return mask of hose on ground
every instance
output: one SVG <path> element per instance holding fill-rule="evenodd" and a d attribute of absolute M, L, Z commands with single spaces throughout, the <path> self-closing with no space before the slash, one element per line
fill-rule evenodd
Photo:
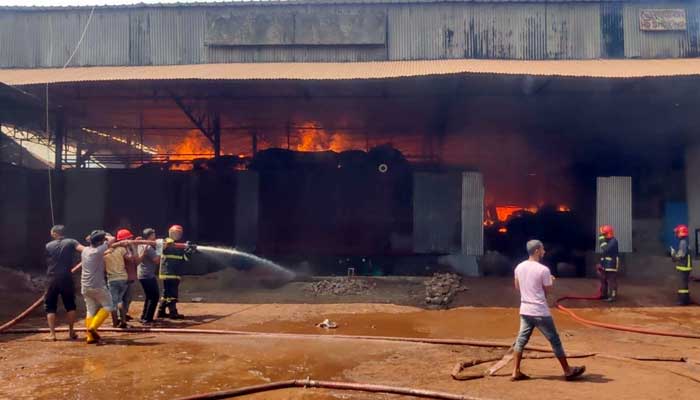
<path fill-rule="evenodd" d="M 99 332 L 132 333 L 159 333 L 182 334 L 222 335 L 263 337 L 285 339 L 314 339 L 337 340 L 357 340 L 422 343 L 431 344 L 499 348 L 510 348 L 512 343 L 463 339 L 447 339 L 377 336 L 308 334 L 296 333 L 277 333 L 246 331 L 186 328 L 119 328 L 101 327 Z M 0 334 L 32 334 L 49 332 L 49 328 L 24 328 L 2 331 Z M 526 346 L 526 350 L 538 352 L 551 352 L 551 348 L 535 346 Z M 56 328 L 55 332 L 66 332 L 68 328 Z M 84 328 L 77 328 L 83 331 Z"/>
<path fill-rule="evenodd" d="M 482 400 L 476 397 L 465 395 L 427 390 L 393 386 L 369 384 L 349 382 L 325 381 L 320 381 L 307 379 L 305 380 L 289 380 L 239 388 L 230 390 L 206 393 L 180 398 L 176 400 L 214 400 L 231 398 L 263 392 L 292 388 L 317 388 L 339 390 L 348 390 L 375 393 L 383 393 L 409 396 L 421 398 L 452 400 Z"/>
<path fill-rule="evenodd" d="M 599 322 L 583 318 L 574 313 L 572 310 L 562 305 L 561 302 L 568 300 L 584 300 L 588 301 L 601 299 L 599 294 L 595 296 L 565 296 L 557 299 L 555 303 L 557 308 L 558 309 L 568 315 L 576 321 L 585 325 L 598 327 L 608 329 L 643 334 L 661 336 L 682 338 L 695 339 L 700 339 L 700 334 L 681 333 L 652 330 L 613 324 Z"/>

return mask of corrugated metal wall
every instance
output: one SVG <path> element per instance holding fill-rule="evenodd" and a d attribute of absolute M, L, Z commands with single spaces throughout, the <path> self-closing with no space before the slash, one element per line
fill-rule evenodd
<path fill-rule="evenodd" d="M 600 26 L 600 6 L 596 4 L 548 4 L 546 11 L 547 37 L 547 59 L 588 59 L 601 57 L 601 30 L 591 28 Z"/>
<path fill-rule="evenodd" d="M 615 231 L 615 235 L 618 240 L 620 252 L 628 253 L 633 251 L 632 240 L 632 181 L 631 177 L 599 177 L 597 180 L 597 193 L 596 226 L 608 225 L 612 225 Z M 596 250 L 601 250 L 596 240 Z"/>
<path fill-rule="evenodd" d="M 664 3 L 666 4 L 656 6 L 652 4 L 625 4 L 623 8 L 625 57 L 630 58 L 680 58 L 688 56 L 689 44 L 689 31 L 644 32 L 639 29 L 639 10 L 650 8 L 687 8 L 693 11 L 698 9 L 698 6 L 687 6 L 683 3 Z"/>
<path fill-rule="evenodd" d="M 152 65 L 189 64 L 213 62 L 354 61 L 465 58 L 528 59 L 588 59 L 626 56 L 636 58 L 688 57 L 700 55 L 700 5 L 684 3 L 619 4 L 586 2 L 576 3 L 474 3 L 378 4 L 331 6 L 327 5 L 244 7 L 158 7 L 118 9 L 100 8 L 96 10 L 84 42 L 71 65 Z M 250 9 L 312 12 L 323 8 L 352 13 L 362 8 L 386 13 L 387 45 L 205 46 L 207 12 L 233 12 Z M 60 10 L 36 12 L 7 10 L 0 12 L 0 67 L 62 67 L 78 40 L 89 15 L 89 10 Z M 666 8 L 681 7 L 687 10 L 688 29 L 684 32 L 642 32 L 639 28 L 638 12 L 642 8 Z"/>
<path fill-rule="evenodd" d="M 477 172 L 464 172 L 462 178 L 462 254 L 472 256 L 478 256 L 483 255 L 484 247 L 484 231 L 483 227 L 484 215 L 484 196 L 485 192 L 482 174 Z"/>
<path fill-rule="evenodd" d="M 389 27 L 389 58 L 400 60 L 430 58 L 500 58 L 504 59 L 597 58 L 600 54 L 600 29 L 591 28 L 600 26 L 600 6 L 596 4 L 571 4 L 559 5 L 535 3 L 520 4 L 468 4 L 430 5 L 390 8 Z"/>

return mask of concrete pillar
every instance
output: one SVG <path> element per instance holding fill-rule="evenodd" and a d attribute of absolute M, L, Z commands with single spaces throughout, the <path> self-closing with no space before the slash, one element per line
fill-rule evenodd
<path fill-rule="evenodd" d="M 413 178 L 413 252 L 421 254 L 460 253 L 462 246 L 461 236 L 462 228 L 460 224 L 461 216 L 461 196 L 462 192 L 461 173 L 441 173 L 415 172 Z"/>
<path fill-rule="evenodd" d="M 244 251 L 253 252 L 257 246 L 258 231 L 259 211 L 259 176 L 257 172 L 251 171 L 236 173 L 235 229 L 235 243 L 237 248 Z"/>
<path fill-rule="evenodd" d="M 690 244 L 695 249 L 695 230 L 700 228 L 700 145 L 695 145 L 687 148 L 685 156 L 685 162 L 686 196 L 688 215 L 688 224 L 690 235 Z"/>

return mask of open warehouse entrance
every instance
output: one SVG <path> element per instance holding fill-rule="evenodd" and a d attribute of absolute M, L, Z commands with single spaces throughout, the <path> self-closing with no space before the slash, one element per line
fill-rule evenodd
<path fill-rule="evenodd" d="M 132 68 L 78 68 L 81 72 L 38 70 L 28 78 L 19 71 L 4 71 L 7 80 L 45 102 L 48 85 L 51 143 L 62 149 L 51 163 L 63 171 L 53 176 L 54 214 L 79 236 L 97 226 L 106 228 L 154 226 L 162 230 L 171 222 L 184 223 L 193 241 L 235 246 L 295 265 L 305 264 L 318 271 L 343 273 L 349 265 L 367 274 L 414 274 L 441 262 L 471 274 L 504 274 L 523 253 L 522 244 L 528 238 L 541 237 L 550 249 L 550 265 L 563 267 L 563 273 L 584 275 L 587 255 L 594 251 L 596 223 L 601 203 L 622 201 L 624 249 L 663 254 L 662 225 L 685 212 L 685 150 L 697 123 L 697 77 L 654 77 L 562 76 L 559 72 L 460 73 L 362 77 L 362 71 L 323 80 L 323 63 L 306 78 L 285 76 L 285 64 L 278 64 L 276 76 L 249 78 L 199 76 L 180 67 L 146 67 L 142 76 Z M 48 204 L 45 172 L 14 174 L 18 195 Z M 40 116 L 23 124 L 3 123 L 4 135 L 23 141 L 42 140 L 45 119 Z M 597 197 L 596 178 L 609 176 L 632 177 L 629 198 Z M 13 207 L 16 222 L 28 221 L 29 207 L 22 212 Z M 16 158 L 7 161 L 21 168 L 29 165 Z"/>

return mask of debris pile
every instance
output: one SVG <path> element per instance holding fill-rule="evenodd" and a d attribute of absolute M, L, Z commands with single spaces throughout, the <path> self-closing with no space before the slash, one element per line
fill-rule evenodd
<path fill-rule="evenodd" d="M 452 301 L 458 292 L 467 290 L 468 289 L 461 285 L 461 276 L 453 273 L 435 273 L 432 278 L 424 282 L 426 293 L 425 302 L 429 305 L 437 307 L 447 307 Z"/>
<path fill-rule="evenodd" d="M 374 288 L 376 284 L 371 283 L 364 279 L 352 278 L 342 278 L 338 279 L 332 279 L 319 281 L 308 284 L 305 290 L 316 296 L 325 295 L 356 295 L 363 294 Z"/>
<path fill-rule="evenodd" d="M 47 283 L 47 279 L 45 275 L 31 275 L 25 272 L 4 267 L 0 267 L 0 274 L 4 277 L 0 281 L 0 289 L 25 290 L 32 292 L 40 292 L 46 289 Z"/>

